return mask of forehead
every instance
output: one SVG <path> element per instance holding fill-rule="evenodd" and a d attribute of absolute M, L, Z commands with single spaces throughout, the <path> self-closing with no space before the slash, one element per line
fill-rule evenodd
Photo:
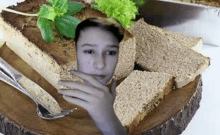
<path fill-rule="evenodd" d="M 85 29 L 84 29 L 81 31 L 80 32 L 79 38 L 77 44 L 77 46 L 82 46 L 84 44 L 88 44 L 103 45 L 101 46 L 106 45 L 118 45 L 118 40 L 113 33 L 109 31 L 99 27 L 89 27 Z"/>

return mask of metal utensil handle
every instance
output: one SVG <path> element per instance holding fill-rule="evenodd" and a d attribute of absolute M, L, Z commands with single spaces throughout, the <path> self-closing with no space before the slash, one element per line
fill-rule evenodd
<path fill-rule="evenodd" d="M 1 80 L 6 83 L 10 85 L 26 95 L 30 98 L 35 102 L 38 103 L 40 103 L 40 101 L 29 94 L 27 90 L 17 82 L 13 80 L 9 77 L 3 72 L 0 70 L 0 80 Z M 41 105 L 44 107 L 46 106 Z"/>
<path fill-rule="evenodd" d="M 8 75 L 12 78 L 14 78 L 12 79 L 16 81 L 21 77 L 21 73 L 14 68 L 5 61 L 0 57 L 0 68 L 6 72 L 7 74 L 8 72 Z"/>
<path fill-rule="evenodd" d="M 18 83 L 10 78 L 3 72 L 0 70 L 0 80 L 8 84 L 17 89 L 23 93 L 30 97 L 30 96 L 26 91 L 22 89 Z"/>
<path fill-rule="evenodd" d="M 1 69 L 4 71 L 1 71 L 0 76 L 0 80 L 4 81 L 5 82 L 14 87 L 25 94 L 38 104 L 40 104 L 47 110 L 51 113 L 52 113 L 40 100 L 34 97 L 30 94 L 29 94 L 28 90 L 25 89 L 18 81 L 22 76 L 22 74 L 18 71 L 15 69 L 0 57 L 0 71 Z"/>

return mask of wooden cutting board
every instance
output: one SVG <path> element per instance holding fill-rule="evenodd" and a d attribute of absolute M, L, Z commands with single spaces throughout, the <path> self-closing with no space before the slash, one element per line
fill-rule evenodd
<path fill-rule="evenodd" d="M 50 94 L 55 98 L 63 109 L 68 109 L 77 107 L 78 110 L 63 118 L 54 120 L 44 120 L 38 117 L 36 111 L 36 104 L 29 98 L 25 95 L 9 85 L 5 83 L 0 81 L 0 132 L 6 135 L 14 135 L 27 134 L 31 135 L 42 134 L 65 135 L 101 135 L 102 133 L 97 129 L 90 116 L 86 110 L 78 106 L 66 102 L 53 86 L 51 85 L 11 50 L 5 45 L 0 49 L 0 56 L 7 62 L 16 69 L 46 90 Z M 186 127 L 192 118 L 199 107 L 199 103 L 201 99 L 202 85 L 201 75 L 198 75 L 195 80 L 186 86 L 180 89 L 173 91 L 167 95 L 160 105 L 147 116 L 144 119 L 134 130 L 131 134 L 141 134 L 145 133 L 147 135 L 155 134 L 173 135 L 180 134 Z M 139 69 L 137 64 L 134 69 Z M 118 85 L 123 79 L 117 82 Z"/>

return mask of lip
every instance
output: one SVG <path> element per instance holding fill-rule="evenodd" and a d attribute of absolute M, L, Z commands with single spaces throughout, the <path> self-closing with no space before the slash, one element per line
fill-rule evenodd
<path fill-rule="evenodd" d="M 96 77 L 100 78 L 104 78 L 106 76 L 104 75 L 93 75 Z"/>

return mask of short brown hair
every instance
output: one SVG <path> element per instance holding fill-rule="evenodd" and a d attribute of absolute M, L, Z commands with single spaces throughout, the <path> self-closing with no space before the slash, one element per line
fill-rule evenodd
<path fill-rule="evenodd" d="M 123 40 L 124 36 L 124 31 L 122 26 L 118 20 L 113 18 L 104 18 L 98 17 L 96 18 L 89 18 L 84 20 L 78 24 L 75 32 L 75 41 L 76 45 L 79 38 L 80 31 L 81 31 L 89 27 L 98 27 L 103 28 L 108 31 L 112 33 L 113 33 L 113 35 L 117 38 L 119 43 Z"/>

